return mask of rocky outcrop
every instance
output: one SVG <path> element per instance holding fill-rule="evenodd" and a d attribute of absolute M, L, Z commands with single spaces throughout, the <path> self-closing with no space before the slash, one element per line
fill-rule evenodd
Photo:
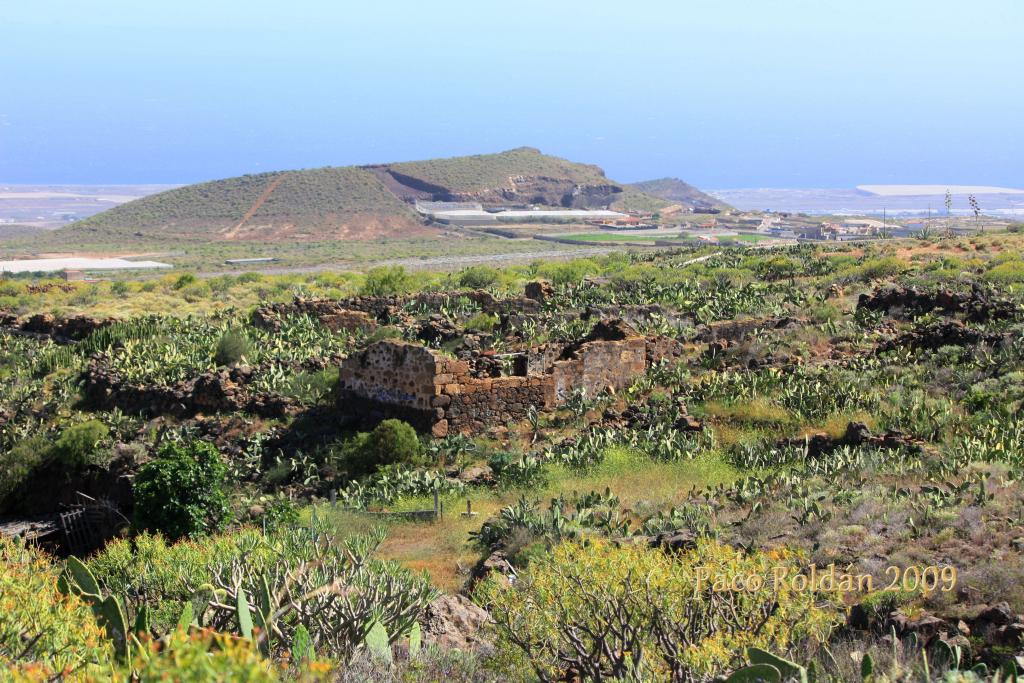
<path fill-rule="evenodd" d="M 771 330 L 784 329 L 806 324 L 808 320 L 787 316 L 770 318 L 757 318 L 742 320 L 732 320 L 717 322 L 699 326 L 697 330 L 696 341 L 701 342 L 728 341 L 737 341 L 746 337 L 756 330 Z"/>
<path fill-rule="evenodd" d="M 958 320 L 947 319 L 934 322 L 924 325 L 919 325 L 892 340 L 879 345 L 879 352 L 903 347 L 918 350 L 935 350 L 945 346 L 971 346 L 982 343 L 997 347 L 1003 344 L 1005 340 L 1003 335 L 985 333 L 969 326 Z"/>
<path fill-rule="evenodd" d="M 18 332 L 44 337 L 48 337 L 57 342 L 66 343 L 84 339 L 97 330 L 120 321 L 111 317 L 104 318 L 82 315 L 61 317 L 48 313 L 35 314 L 22 320 L 10 313 L 0 313 L 0 327 L 6 327 Z"/>
<path fill-rule="evenodd" d="M 652 425 L 652 415 L 641 406 L 629 405 L 620 413 L 611 408 L 607 409 L 602 417 L 606 427 L 626 427 L 630 429 L 649 429 Z M 702 422 L 688 413 L 688 409 L 682 397 L 676 397 L 676 415 L 673 427 L 681 431 L 701 431 L 704 427 Z"/>
<path fill-rule="evenodd" d="M 891 315 L 910 318 L 925 313 L 936 311 L 949 315 L 957 314 L 964 315 L 969 321 L 980 322 L 1010 318 L 1022 312 L 1019 306 L 1011 300 L 996 294 L 987 288 L 974 284 L 969 291 L 954 291 L 947 289 L 927 291 L 914 287 L 892 286 L 879 288 L 870 294 L 863 294 L 859 297 L 857 308 L 871 311 L 877 311 Z"/>
<path fill-rule="evenodd" d="M 555 295 L 555 291 L 552 285 L 548 281 L 539 280 L 525 284 L 524 296 L 531 300 L 543 303 Z"/>
<path fill-rule="evenodd" d="M 920 442 L 896 430 L 889 430 L 883 435 L 873 435 L 865 423 L 855 422 L 849 422 L 843 437 L 835 438 L 823 432 L 809 434 L 802 438 L 787 440 L 784 445 L 799 448 L 806 448 L 809 457 L 816 458 L 830 453 L 838 448 L 846 446 L 854 447 L 864 445 L 887 449 L 910 448 L 920 448 Z"/>
<path fill-rule="evenodd" d="M 109 366 L 104 355 L 98 354 L 91 358 L 83 376 L 84 395 L 87 402 L 94 407 L 109 410 L 116 408 L 130 414 L 165 415 L 180 417 L 190 417 L 197 414 L 245 411 L 267 417 L 284 417 L 298 408 L 293 399 L 279 395 L 251 393 L 246 386 L 258 372 L 258 369 L 241 367 L 208 371 L 195 378 L 170 385 L 145 384 L 128 382 Z"/>
<path fill-rule="evenodd" d="M 598 319 L 619 318 L 631 325 L 643 325 L 652 323 L 656 321 L 673 320 L 673 315 L 663 307 L 657 304 L 647 305 L 613 305 L 589 306 L 582 311 L 580 317 L 585 320 Z"/>
<path fill-rule="evenodd" d="M 417 338 L 428 343 L 445 343 L 456 339 L 462 336 L 462 330 L 450 320 L 439 314 L 432 314 L 419 327 L 417 331 Z"/>
<path fill-rule="evenodd" d="M 424 643 L 444 649 L 456 649 L 466 651 L 477 650 L 489 646 L 490 642 L 485 636 L 485 629 L 491 621 L 490 615 L 483 609 L 462 595 L 444 595 L 428 605 L 420 619 Z"/>
<path fill-rule="evenodd" d="M 605 208 L 622 197 L 623 187 L 613 183 L 578 183 L 570 179 L 540 175 L 519 175 L 510 177 L 507 185 L 471 191 L 454 191 L 444 188 L 434 188 L 432 193 L 435 200 L 460 202 L 476 202 L 492 205 L 512 204 L 516 205 L 529 204 L 570 208 Z M 414 185 L 409 178 L 396 176 L 403 184 L 422 191 L 429 188 L 425 185 Z"/>
<path fill-rule="evenodd" d="M 899 609 L 882 614 L 877 614 L 861 605 L 854 605 L 849 612 L 847 624 L 850 628 L 858 630 L 872 630 L 883 635 L 893 632 L 901 638 L 913 635 L 925 646 L 939 638 L 952 645 L 961 645 L 965 651 L 984 657 L 989 650 L 994 648 L 1004 653 L 1008 650 L 1024 654 L 1024 615 L 1015 614 L 1006 601 L 990 605 L 980 605 L 968 611 L 974 614 L 963 615 L 959 614 L 948 615 L 919 612 L 910 615 Z"/>
<path fill-rule="evenodd" d="M 497 573 L 507 578 L 516 575 L 507 555 L 504 551 L 499 549 L 494 551 L 489 555 L 480 559 L 473 568 L 470 574 L 470 585 L 475 585 L 492 574 Z"/>

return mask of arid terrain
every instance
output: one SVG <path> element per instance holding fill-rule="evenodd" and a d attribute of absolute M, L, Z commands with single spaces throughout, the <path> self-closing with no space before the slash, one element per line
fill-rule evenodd
<path fill-rule="evenodd" d="M 181 269 L 152 278 L 76 282 L 26 275 L 0 280 L 0 581 L 5 609 L 34 616 L 0 657 L 14 671 L 105 681 L 106 672 L 168 666 L 160 652 L 216 648 L 209 666 L 370 680 L 381 656 L 410 681 L 606 680 L 623 666 L 639 681 L 744 680 L 766 667 L 820 680 L 849 680 L 869 669 L 892 680 L 1006 680 L 1024 653 L 1024 541 L 1021 400 L 1024 265 L 1019 232 L 850 244 L 804 244 L 751 250 L 727 245 L 602 253 L 554 261 L 543 252 L 524 265 L 484 262 L 440 271 L 379 264 L 365 271 L 197 276 Z"/>

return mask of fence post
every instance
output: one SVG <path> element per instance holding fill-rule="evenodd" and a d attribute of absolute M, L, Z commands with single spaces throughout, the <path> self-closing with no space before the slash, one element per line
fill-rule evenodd
<path fill-rule="evenodd" d="M 440 519 L 441 510 L 440 509 L 439 492 L 436 487 L 433 492 L 434 504 L 434 508 L 435 520 Z"/>

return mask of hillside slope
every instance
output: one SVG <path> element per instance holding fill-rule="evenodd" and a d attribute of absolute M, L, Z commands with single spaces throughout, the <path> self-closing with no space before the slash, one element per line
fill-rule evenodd
<path fill-rule="evenodd" d="M 673 203 L 677 203 L 689 208 L 711 208 L 726 209 L 731 208 L 727 204 L 681 180 L 677 178 L 663 178 L 654 180 L 633 183 L 627 186 L 635 190 Z"/>
<path fill-rule="evenodd" d="M 370 172 L 356 167 L 329 167 L 319 169 L 263 173 L 185 186 L 130 202 L 70 225 L 64 231 L 108 236 L 124 234 L 203 240 L 262 240 L 351 238 L 365 239 L 418 233 L 425 230 L 413 209 L 399 199 Z"/>
<path fill-rule="evenodd" d="M 132 201 L 62 228 L 62 234 L 78 237 L 114 238 L 134 236 L 201 241 L 301 241 L 413 237 L 435 232 L 414 209 L 417 201 L 470 201 L 492 206 L 536 205 L 571 208 L 616 208 L 656 210 L 669 202 L 608 179 L 600 167 L 572 162 L 525 147 L 499 153 L 412 162 L 271 172 L 237 177 L 180 187 Z"/>

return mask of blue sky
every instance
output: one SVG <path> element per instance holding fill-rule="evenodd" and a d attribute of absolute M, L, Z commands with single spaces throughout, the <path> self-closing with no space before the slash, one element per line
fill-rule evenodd
<path fill-rule="evenodd" d="M 602 166 L 622 182 L 674 175 L 704 187 L 847 187 L 862 183 L 959 183 L 1022 186 L 1022 134 L 1024 2 L 1017 0 L 697 0 L 608 2 L 604 0 L 418 1 L 112 0 L 0 0 L 0 183 L 188 182 L 266 170 L 377 162 L 496 151 L 523 145 Z"/>

